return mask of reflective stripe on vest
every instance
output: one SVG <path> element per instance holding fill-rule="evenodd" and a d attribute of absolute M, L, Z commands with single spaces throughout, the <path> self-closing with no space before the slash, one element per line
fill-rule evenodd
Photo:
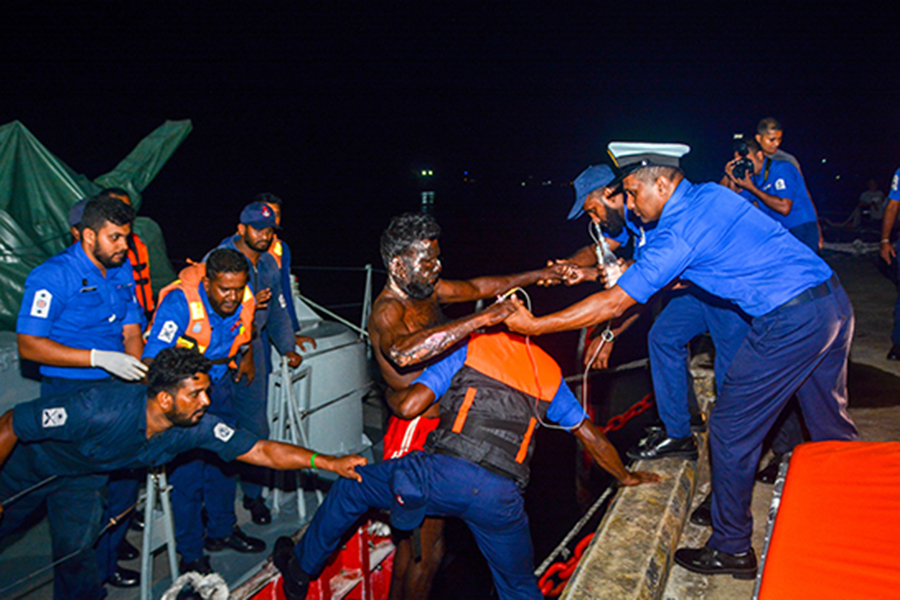
<path fill-rule="evenodd" d="M 152 312 L 155 307 L 151 283 L 148 249 L 146 245 L 136 234 L 132 233 L 127 237 L 128 247 L 128 259 L 133 269 L 135 284 L 135 294 L 138 301 L 147 313 Z"/>
<path fill-rule="evenodd" d="M 178 289 L 184 293 L 189 309 L 189 322 L 184 334 L 176 340 L 176 345 L 189 348 L 196 347 L 201 354 L 208 348 L 211 338 L 211 330 L 206 310 L 198 288 L 206 274 L 206 263 L 197 263 L 187 267 L 179 273 L 179 279 L 162 289 L 159 297 L 160 304 L 170 291 Z M 242 300 L 239 329 L 229 351 L 229 357 L 233 358 L 242 346 L 250 341 L 252 336 L 253 318 L 255 310 L 255 300 L 249 286 L 245 286 Z M 232 360 L 230 366 L 234 368 L 237 364 Z M 152 321 L 147 332 L 152 329 Z M 189 330 L 192 335 L 186 335 Z"/>
<path fill-rule="evenodd" d="M 268 253 L 272 255 L 275 259 L 279 269 L 281 269 L 282 265 L 283 250 L 281 241 L 276 237 L 278 236 L 273 236 L 273 240 L 268 249 Z"/>

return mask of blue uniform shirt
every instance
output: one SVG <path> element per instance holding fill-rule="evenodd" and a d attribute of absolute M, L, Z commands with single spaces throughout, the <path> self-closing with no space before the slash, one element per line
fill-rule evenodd
<path fill-rule="evenodd" d="M 607 236 L 608 238 L 617 242 L 622 246 L 626 245 L 631 237 L 635 239 L 633 259 L 638 260 L 643 249 L 652 237 L 655 230 L 655 224 L 646 225 L 634 214 L 629 211 L 626 204 L 624 208 L 624 214 L 625 226 L 617 237 Z"/>
<path fill-rule="evenodd" d="M 152 328 L 145 345 L 142 358 L 154 358 L 163 349 L 174 346 L 178 338 L 182 335 L 193 336 L 192 332 L 186 332 L 190 319 L 190 313 L 186 296 L 182 290 L 174 289 L 167 294 L 157 309 Z M 235 338 L 240 332 L 242 305 L 232 316 L 222 317 L 211 308 L 204 286 L 200 284 L 199 294 L 208 317 L 211 332 L 209 345 L 203 354 L 211 360 L 228 358 Z M 228 364 L 214 364 L 209 373 L 212 381 L 217 382 L 224 376 L 228 369 Z"/>
<path fill-rule="evenodd" d="M 73 476 L 100 473 L 121 469 L 165 464 L 181 453 L 196 448 L 204 448 L 216 452 L 224 461 L 231 461 L 249 451 L 259 439 L 254 434 L 238 429 L 233 429 L 213 415 L 205 414 L 196 426 L 171 428 L 147 440 L 146 433 L 147 387 L 142 385 L 117 382 L 102 382 L 75 393 L 46 397 L 17 405 L 13 411 L 13 429 L 19 441 L 10 459 L 26 460 L 30 469 L 43 478 L 50 475 Z"/>
<path fill-rule="evenodd" d="M 811 250 L 780 225 L 730 190 L 715 183 L 695 185 L 684 178 L 664 206 L 652 240 L 647 244 L 640 259 L 621 276 L 617 284 L 635 301 L 643 304 L 656 292 L 678 277 L 690 280 L 710 293 L 733 302 L 751 316 L 761 316 L 780 306 L 805 290 L 829 279 L 832 274 L 830 267 Z"/>
<path fill-rule="evenodd" d="M 893 177 L 888 196 L 888 199 L 891 200 L 900 201 L 900 168 L 895 173 Z"/>
<path fill-rule="evenodd" d="M 106 278 L 102 275 L 98 267 L 88 258 L 80 244 L 76 243 L 34 269 L 26 279 L 24 296 L 17 320 L 17 333 L 46 338 L 72 348 L 124 352 L 123 325 L 142 323 L 142 310 L 135 297 L 132 265 L 126 260 L 122 266 L 106 270 Z M 82 368 L 41 365 L 40 372 L 46 376 L 74 379 L 100 379 L 110 377 L 107 372 L 99 368 Z"/>
<path fill-rule="evenodd" d="M 435 395 L 436 403 L 448 389 L 455 374 L 463 367 L 467 357 L 468 343 L 440 361 L 426 368 L 413 382 L 422 384 L 429 388 Z M 587 415 L 564 380 L 558 386 L 557 392 L 550 404 L 546 413 L 546 417 L 562 426 L 570 429 L 578 426 Z"/>
<path fill-rule="evenodd" d="M 264 328 L 269 338 L 282 355 L 295 349 L 294 331 L 287 308 L 287 301 L 283 293 L 281 280 L 282 275 L 275 258 L 265 251 L 260 256 L 256 266 L 247 258 L 250 269 L 248 284 L 255 295 L 259 290 L 270 289 L 272 293 L 272 297 L 266 309 L 256 308 L 254 320 L 257 330 L 262 332 Z M 239 236 L 235 235 L 224 239 L 218 247 L 223 248 L 229 248 L 240 252 L 235 243 Z"/>
<path fill-rule="evenodd" d="M 803 224 L 817 221 L 816 214 L 802 175 L 791 163 L 781 160 L 771 160 L 767 159 L 762 173 L 753 176 L 754 184 L 763 192 L 778 197 L 792 200 L 792 207 L 788 215 L 783 215 L 769 207 L 750 193 L 747 197 L 756 202 L 759 208 L 789 230 Z M 766 178 L 766 167 L 768 171 Z"/>
<path fill-rule="evenodd" d="M 296 314 L 292 293 L 291 282 L 291 252 L 289 247 L 285 241 L 279 238 L 278 242 L 281 246 L 281 279 L 282 289 L 287 305 L 287 310 L 291 321 L 292 331 L 296 332 L 300 330 L 299 320 Z"/>

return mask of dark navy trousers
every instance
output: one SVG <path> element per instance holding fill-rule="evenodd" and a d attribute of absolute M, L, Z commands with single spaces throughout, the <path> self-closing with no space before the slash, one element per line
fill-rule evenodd
<path fill-rule="evenodd" d="M 245 378 L 235 386 L 235 396 L 234 409 L 239 427 L 256 435 L 263 439 L 269 439 L 269 429 L 267 407 L 269 376 L 273 370 L 271 358 L 271 343 L 265 330 L 252 342 L 255 372 L 255 377 L 252 383 L 248 386 Z M 261 498 L 263 482 L 270 486 L 271 470 L 251 465 L 239 464 L 237 470 L 241 478 L 241 487 L 245 496 L 251 498 Z"/>
<path fill-rule="evenodd" d="M 752 518 L 750 509 L 755 470 L 759 459 L 763 440 L 791 396 L 796 394 L 805 421 L 813 441 L 858 439 L 857 430 L 847 412 L 847 363 L 854 327 L 854 314 L 849 300 L 841 285 L 828 282 L 828 295 L 789 306 L 783 306 L 753 320 L 748 334 L 735 355 L 727 372 L 709 422 L 712 463 L 712 512 L 713 532 L 707 543 L 710 548 L 731 554 L 743 553 L 751 548 Z"/>
<path fill-rule="evenodd" d="M 900 345 L 900 242 L 899 240 L 895 247 L 897 255 L 894 260 L 895 268 L 897 268 L 898 276 L 898 295 L 894 309 L 894 325 L 892 333 L 892 343 L 895 345 Z"/>
<path fill-rule="evenodd" d="M 707 332 L 711 334 L 716 349 L 714 366 L 717 389 L 724 380 L 727 369 L 749 330 L 749 317 L 733 304 L 692 285 L 686 289 L 677 291 L 655 321 L 648 336 L 648 344 L 654 393 L 660 417 L 665 425 L 667 435 L 672 438 L 683 438 L 690 435 L 690 415 L 688 403 L 691 383 L 688 344 L 695 337 Z"/>
<path fill-rule="evenodd" d="M 231 534 L 236 523 L 234 508 L 235 498 L 235 478 L 233 467 L 211 452 L 200 450 L 195 450 L 181 455 L 173 464 L 168 480 L 172 487 L 172 505 L 177 549 L 184 561 L 192 562 L 202 558 L 205 536 L 217 539 L 226 537 Z M 234 387 L 245 382 L 236 384 L 232 381 L 233 371 L 229 370 L 222 378 L 212 384 L 210 392 L 210 405 L 208 412 L 217 416 L 234 428 L 237 421 L 232 403 Z M 205 534 L 201 513 L 205 507 L 207 521 Z"/>
<path fill-rule="evenodd" d="M 145 473 L 142 469 L 116 471 L 110 474 L 107 486 L 105 507 L 101 520 L 103 526 L 114 518 L 118 519 L 118 524 L 108 529 L 97 542 L 95 550 L 100 581 L 105 582 L 118 568 L 117 547 L 127 533 L 129 523 L 133 515 L 133 508 L 137 501 L 141 482 Z M 109 380 L 86 380 L 55 378 L 43 378 L 41 385 L 41 397 L 68 393 Z"/>
<path fill-rule="evenodd" d="M 455 517 L 462 519 L 472 532 L 491 569 L 495 586 L 500 599 L 543 599 L 534 574 L 534 558 L 528 520 L 521 491 L 512 480 L 493 473 L 466 460 L 449 456 L 414 452 L 404 457 L 357 469 L 363 479 L 362 483 L 341 479 L 332 488 L 295 550 L 301 569 L 312 575 L 317 575 L 338 545 L 342 537 L 369 508 L 391 509 L 393 495 L 391 486 L 396 468 L 425 473 L 427 492 L 426 514 L 430 516 Z"/>

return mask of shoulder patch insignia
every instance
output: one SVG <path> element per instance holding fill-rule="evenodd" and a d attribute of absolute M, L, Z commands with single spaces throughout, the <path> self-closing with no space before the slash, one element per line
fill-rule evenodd
<path fill-rule="evenodd" d="M 214 428 L 214 434 L 216 438 L 223 442 L 228 442 L 234 434 L 234 430 L 230 427 L 224 423 L 219 422 Z"/>
<path fill-rule="evenodd" d="M 159 334 L 158 339 L 166 343 L 172 343 L 174 339 L 178 329 L 177 324 L 171 320 L 167 320 L 163 325 Z"/>
<path fill-rule="evenodd" d="M 52 428 L 64 426 L 68 418 L 65 408 L 59 407 L 57 408 L 47 408 L 42 411 L 42 428 Z"/>
<path fill-rule="evenodd" d="M 49 311 L 52 299 L 52 295 L 47 289 L 40 289 L 35 294 L 29 315 L 40 318 L 47 318 L 49 314 Z"/>
<path fill-rule="evenodd" d="M 285 299 L 283 294 L 279 294 L 278 299 L 280 305 L 282 309 L 286 309 L 287 305 L 287 303 Z"/>
<path fill-rule="evenodd" d="M 899 175 L 895 174 L 892 180 L 891 189 L 893 191 L 897 191 L 898 189 L 898 180 L 898 176 Z"/>
<path fill-rule="evenodd" d="M 783 178 L 778 178 L 775 182 L 774 186 L 776 190 L 785 190 L 786 188 L 786 184 Z"/>

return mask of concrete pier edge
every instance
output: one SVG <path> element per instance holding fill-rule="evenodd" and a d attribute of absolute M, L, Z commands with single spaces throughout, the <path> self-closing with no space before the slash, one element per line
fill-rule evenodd
<path fill-rule="evenodd" d="M 619 489 L 582 558 L 560 598 L 564 600 L 597 599 L 617 599 L 654 600 L 662 598 L 672 563 L 672 559 L 690 510 L 695 490 L 709 478 L 707 434 L 696 435 L 700 451 L 698 462 L 672 458 L 637 463 L 630 468 L 659 473 L 662 478 L 660 484 Z M 700 407 L 705 413 L 716 395 L 712 369 L 693 368 L 694 386 Z"/>

